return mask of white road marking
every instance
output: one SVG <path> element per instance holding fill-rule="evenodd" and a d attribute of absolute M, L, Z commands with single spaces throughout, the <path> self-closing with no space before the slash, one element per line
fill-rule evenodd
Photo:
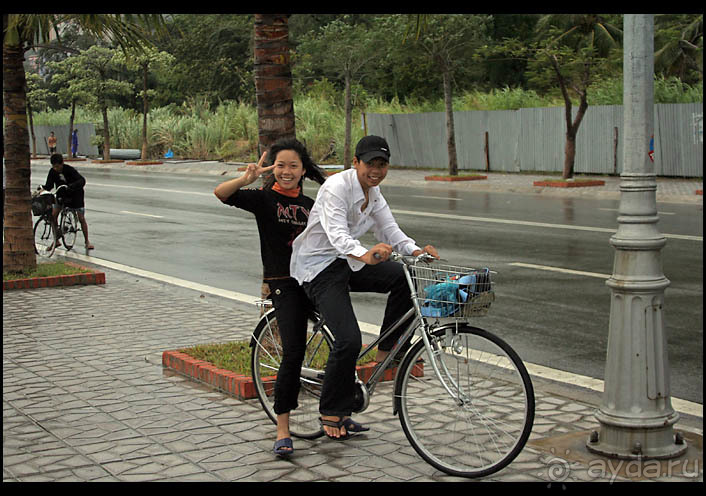
<path fill-rule="evenodd" d="M 133 189 L 162 192 L 184 194 L 189 194 L 201 196 L 214 196 L 213 192 L 204 192 L 188 191 L 171 189 L 161 188 L 148 187 L 144 187 L 125 185 L 106 184 L 90 182 L 91 187 L 95 186 L 111 188 L 112 189 L 118 188 Z"/>
<path fill-rule="evenodd" d="M 122 210 L 122 211 L 119 212 L 122 213 L 134 215 L 143 216 L 155 218 L 163 218 L 163 216 L 134 212 Z"/>
<path fill-rule="evenodd" d="M 618 228 L 606 228 L 557 224 L 505 219 L 478 217 L 438 213 L 410 211 L 406 210 L 392 209 L 393 214 L 402 214 L 441 219 L 468 221 L 530 226 L 537 227 L 543 227 L 559 229 L 577 230 L 597 232 L 605 232 L 614 234 Z M 703 242 L 703 236 L 698 236 L 671 234 L 661 234 L 665 237 L 669 238 L 699 241 Z"/>
<path fill-rule="evenodd" d="M 221 289 L 133 267 L 72 252 L 66 252 L 64 256 L 144 277 L 218 296 L 249 304 L 253 304 L 260 298 L 240 293 Z M 555 369 L 540 365 L 524 362 L 531 375 L 600 392 L 603 392 L 603 381 L 598 379 Z M 673 397 L 671 401 L 673 407 L 679 412 L 703 418 L 703 405 Z M 380 330 L 379 326 L 362 322 L 358 322 L 362 332 L 378 335 Z"/>
<path fill-rule="evenodd" d="M 533 264 L 526 263 L 520 262 L 513 262 L 508 265 L 523 267 L 535 269 L 540 270 L 552 271 L 571 274 L 592 277 L 607 279 L 611 277 L 611 275 L 591 272 L 581 271 L 576 270 L 557 267 Z"/>
<path fill-rule="evenodd" d="M 429 199 L 446 200 L 459 201 L 463 201 L 463 199 L 461 198 L 440 197 L 433 196 L 419 195 L 411 195 L 408 197 L 418 198 Z"/>

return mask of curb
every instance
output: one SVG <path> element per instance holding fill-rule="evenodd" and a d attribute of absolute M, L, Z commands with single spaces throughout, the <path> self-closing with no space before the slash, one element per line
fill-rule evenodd
<path fill-rule="evenodd" d="M 88 273 L 67 275 L 28 278 L 3 281 L 3 291 L 18 289 L 29 289 L 81 285 L 105 284 L 106 280 L 105 273 L 69 262 L 64 262 L 68 265 L 78 268 L 92 271 Z"/>
<path fill-rule="evenodd" d="M 606 181 L 598 180 L 589 180 L 587 181 L 566 182 L 564 181 L 534 181 L 533 184 L 535 186 L 547 187 L 570 188 L 580 187 L 599 186 L 604 186 Z"/>
<path fill-rule="evenodd" d="M 484 175 L 474 175 L 452 176 L 438 176 L 432 175 L 430 176 L 426 176 L 423 178 L 427 181 L 446 181 L 450 182 L 463 181 L 484 180 L 488 177 Z"/>
<path fill-rule="evenodd" d="M 209 362 L 197 359 L 177 350 L 171 350 L 162 352 L 162 363 L 163 367 L 174 371 L 191 379 L 205 384 L 241 400 L 245 400 L 257 398 L 255 386 L 251 376 L 239 374 L 228 370 L 218 368 Z M 356 370 L 360 379 L 365 382 L 370 378 L 377 363 L 373 363 L 357 366 Z M 381 381 L 391 381 L 395 379 L 397 368 L 385 370 Z M 423 364 L 417 364 L 413 375 L 417 377 L 423 376 Z M 268 380 L 274 380 L 276 376 L 269 376 Z"/>
<path fill-rule="evenodd" d="M 160 165 L 164 163 L 161 161 L 152 161 L 146 160 L 144 161 L 125 161 L 126 166 L 127 165 L 136 165 L 140 166 L 149 165 Z"/>

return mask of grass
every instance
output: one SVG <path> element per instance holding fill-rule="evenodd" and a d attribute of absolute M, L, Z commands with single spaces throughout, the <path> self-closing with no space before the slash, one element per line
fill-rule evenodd
<path fill-rule="evenodd" d="M 217 343 L 198 345 L 188 348 L 179 349 L 178 351 L 186 354 L 194 358 L 208 362 L 221 369 L 227 370 L 239 374 L 249 376 L 251 373 L 251 355 L 250 340 L 244 341 L 236 341 L 224 343 Z M 328 357 L 328 351 L 323 349 L 318 352 L 311 365 L 314 368 L 324 369 Z M 357 362 L 360 365 L 374 360 L 374 354 L 370 353 Z M 261 373 L 267 374 L 267 370 Z"/>
<path fill-rule="evenodd" d="M 16 273 L 12 272 L 3 272 L 3 281 L 31 278 L 78 274 L 91 272 L 90 270 L 78 267 L 74 265 L 69 265 L 63 262 L 48 262 L 38 264 L 36 269 L 29 271 Z"/>
<path fill-rule="evenodd" d="M 246 375 L 250 375 L 250 352 L 249 341 L 234 341 L 232 342 L 217 344 L 206 344 L 178 350 L 194 358 L 208 362 L 219 368 L 231 371 L 239 374 Z"/>

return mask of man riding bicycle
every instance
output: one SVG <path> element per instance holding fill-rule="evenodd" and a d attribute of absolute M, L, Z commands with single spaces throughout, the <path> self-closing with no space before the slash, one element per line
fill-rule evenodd
<path fill-rule="evenodd" d="M 84 194 L 85 178 L 73 167 L 63 162 L 63 158 L 61 154 L 53 154 L 50 158 L 50 162 L 52 167 L 49 171 L 45 184 L 40 188 L 49 191 L 56 187 L 64 185 L 68 188 L 62 188 L 57 194 L 57 202 L 53 205 L 52 214 L 52 222 L 55 232 L 59 232 L 57 226 L 57 219 L 61 209 L 60 201 L 65 206 L 76 210 L 83 233 L 85 241 L 85 246 L 87 250 L 91 250 L 95 248 L 89 241 L 87 223 L 85 219 Z"/>
<path fill-rule="evenodd" d="M 388 145 L 382 137 L 366 136 L 357 144 L 352 168 L 330 177 L 320 188 L 306 228 L 294 241 L 290 267 L 291 276 L 296 278 L 324 318 L 335 337 L 335 343 L 327 364 L 320 405 L 321 421 L 328 437 L 345 439 L 349 435 L 343 424 L 351 413 L 355 387 L 354 373 L 356 359 L 361 347 L 361 333 L 351 303 L 349 291 L 389 293 L 382 329 L 386 328 L 403 316 L 412 305 L 410 291 L 401 265 L 387 260 L 393 250 L 401 253 L 417 255 L 424 251 L 438 258 L 436 250 L 432 245 L 421 249 L 397 225 L 379 187 L 387 173 L 390 154 Z M 407 325 L 402 325 L 398 333 L 380 343 L 376 359 L 380 361 L 385 358 Z M 372 228 L 379 243 L 369 250 L 362 246 L 358 239 Z"/>

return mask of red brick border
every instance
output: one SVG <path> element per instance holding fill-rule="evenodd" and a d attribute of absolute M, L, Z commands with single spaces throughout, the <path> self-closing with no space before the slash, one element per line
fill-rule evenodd
<path fill-rule="evenodd" d="M 586 181 L 534 181 L 533 186 L 552 187 L 567 188 L 580 187 L 597 186 L 601 186 L 605 185 L 605 181 L 599 180 L 590 180 Z"/>
<path fill-rule="evenodd" d="M 484 175 L 472 175 L 450 176 L 446 176 L 432 175 L 430 176 L 425 176 L 425 180 L 430 181 L 449 181 L 447 182 L 463 181 L 484 180 L 488 177 Z"/>
<path fill-rule="evenodd" d="M 189 378 L 206 384 L 214 388 L 243 400 L 252 399 L 257 397 L 254 383 L 251 376 L 238 374 L 228 370 L 218 368 L 209 362 L 197 359 L 176 350 L 162 352 L 162 363 L 163 367 L 170 369 Z M 372 374 L 376 364 L 375 362 L 356 367 L 360 379 L 366 381 Z M 389 381 L 394 380 L 397 368 L 387 369 L 383 375 L 382 381 Z M 418 364 L 413 374 L 418 377 L 423 376 L 423 364 Z"/>
<path fill-rule="evenodd" d="M 7 290 L 22 289 L 30 289 L 79 285 L 105 284 L 106 280 L 105 273 L 69 262 L 64 263 L 68 265 L 86 270 L 90 270 L 92 272 L 79 274 L 42 277 L 27 278 L 3 281 L 3 291 Z"/>
<path fill-rule="evenodd" d="M 126 161 L 125 164 L 128 165 L 136 165 L 140 166 L 145 165 L 159 165 L 164 163 L 161 161 L 152 161 L 146 160 L 144 161 Z"/>
<path fill-rule="evenodd" d="M 696 195 L 703 195 L 703 190 L 701 189 L 697 189 L 695 192 Z"/>

